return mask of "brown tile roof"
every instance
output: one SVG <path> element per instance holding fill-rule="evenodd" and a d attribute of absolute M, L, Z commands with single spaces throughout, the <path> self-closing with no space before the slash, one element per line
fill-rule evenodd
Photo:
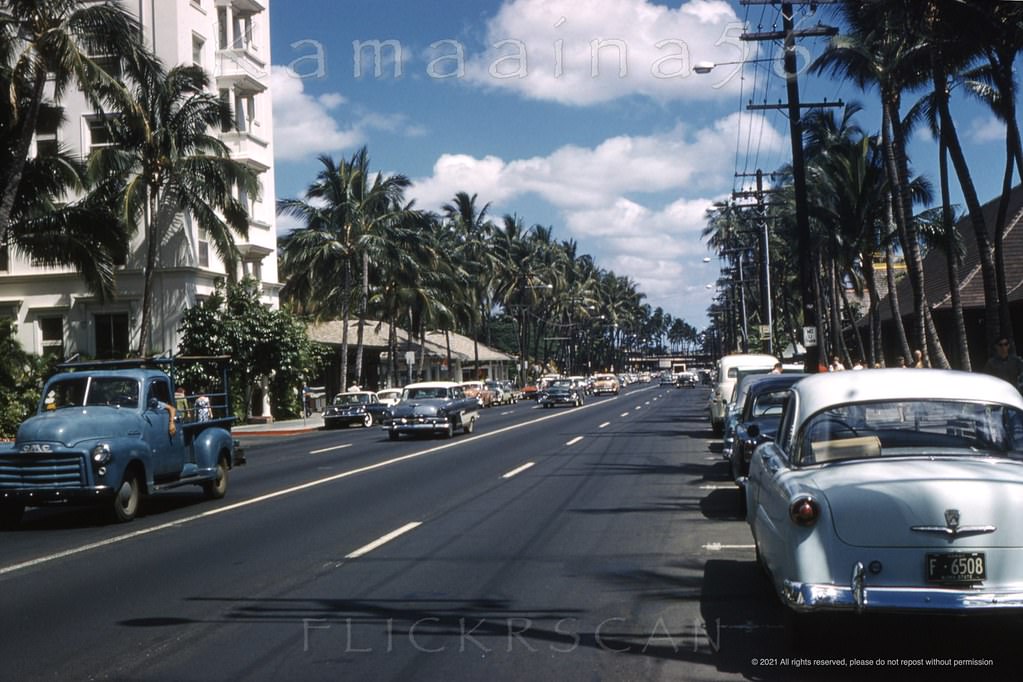
<path fill-rule="evenodd" d="M 343 324 L 339 319 L 320 323 L 307 324 L 307 332 L 310 340 L 331 345 L 340 345 L 342 341 Z M 370 320 L 364 325 L 364 346 L 386 350 L 388 342 L 389 326 L 386 322 Z M 470 338 L 452 332 L 449 334 L 452 357 L 464 361 L 475 361 L 473 342 Z M 427 332 L 425 347 L 428 356 L 440 358 L 447 358 L 447 347 L 444 332 Z M 500 362 L 514 361 L 513 357 L 480 343 L 478 345 L 480 362 Z M 399 327 L 396 331 L 399 350 L 403 351 L 409 349 L 408 333 Z M 353 348 L 357 338 L 357 320 L 348 320 L 348 342 Z M 419 339 L 413 339 L 412 348 L 418 353 L 420 349 Z"/>
<path fill-rule="evenodd" d="M 1018 185 L 1011 190 L 1003 246 L 1003 256 L 1010 301 L 1023 300 L 1023 185 Z M 984 307 L 983 282 L 976 241 L 968 214 L 956 223 L 956 229 L 965 248 L 965 252 L 960 268 L 960 292 L 964 309 Z M 941 249 L 931 249 L 924 259 L 925 292 L 932 310 L 951 308 L 951 290 L 946 255 Z M 905 316 L 913 311 L 912 290 L 907 276 L 898 282 L 897 289 L 901 311 Z M 992 244 L 994 240 L 994 224 L 997 216 L 999 197 L 995 197 L 981 208 Z M 891 312 L 886 295 L 881 301 L 882 320 L 891 320 Z"/>

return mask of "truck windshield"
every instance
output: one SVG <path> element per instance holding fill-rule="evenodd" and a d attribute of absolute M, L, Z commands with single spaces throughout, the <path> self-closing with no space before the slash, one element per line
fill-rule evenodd
<path fill-rule="evenodd" d="M 70 407 L 105 405 L 132 408 L 138 408 L 139 389 L 137 380 L 118 377 L 92 377 L 90 382 L 88 377 L 75 377 L 57 381 L 51 384 L 44 397 L 43 410 L 47 411 Z"/>

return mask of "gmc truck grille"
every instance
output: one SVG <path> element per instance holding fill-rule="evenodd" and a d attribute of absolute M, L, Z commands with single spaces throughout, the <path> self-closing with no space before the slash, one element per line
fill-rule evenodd
<path fill-rule="evenodd" d="M 55 453 L 46 456 L 34 455 L 28 456 L 19 454 L 0 457 L 0 489 L 48 488 L 63 487 L 84 487 L 85 483 L 84 460 L 81 455 L 73 454 L 60 455 Z"/>

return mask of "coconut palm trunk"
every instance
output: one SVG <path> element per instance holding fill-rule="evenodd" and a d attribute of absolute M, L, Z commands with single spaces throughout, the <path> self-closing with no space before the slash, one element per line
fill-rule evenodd
<path fill-rule="evenodd" d="M 951 305 L 957 340 L 958 368 L 968 372 L 972 369 L 960 290 L 961 284 L 959 265 L 960 260 L 957 235 L 950 196 L 947 147 L 941 142 L 939 153 L 939 172 L 942 201 L 942 220 L 945 231 L 945 241 L 947 266 L 949 275 Z"/>

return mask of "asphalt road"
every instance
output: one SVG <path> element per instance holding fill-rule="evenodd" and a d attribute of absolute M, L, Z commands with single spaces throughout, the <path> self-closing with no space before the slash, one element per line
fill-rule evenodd
<path fill-rule="evenodd" d="M 639 385 L 617 397 L 591 398 L 583 408 L 537 409 L 531 402 L 485 410 L 475 435 L 389 442 L 381 430 L 356 428 L 280 438 L 246 439 L 249 464 L 233 471 L 226 499 L 208 503 L 196 489 L 149 499 L 143 516 L 128 525 L 109 525 L 98 511 L 64 509 L 30 510 L 19 530 L 0 533 L 0 679 L 21 680 L 686 680 L 866 677 L 932 678 L 937 675 L 1011 678 L 1019 621 L 845 617 L 823 621 L 794 639 L 785 614 L 756 565 L 750 533 L 738 515 L 737 492 L 711 438 L 705 414 L 706 391 Z M 993 661 L 978 669 L 922 660 L 955 656 Z"/>

